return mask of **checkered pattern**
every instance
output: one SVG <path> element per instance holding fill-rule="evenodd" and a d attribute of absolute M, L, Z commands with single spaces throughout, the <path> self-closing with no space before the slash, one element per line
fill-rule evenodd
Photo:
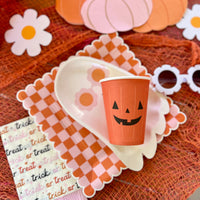
<path fill-rule="evenodd" d="M 113 64 L 135 75 L 142 76 L 149 76 L 145 67 L 143 67 L 138 59 L 136 59 L 134 53 L 130 51 L 127 45 L 125 45 L 121 37 L 118 36 L 117 33 L 115 33 L 108 35 L 104 35 L 99 38 L 100 39 L 95 41 L 91 44 L 93 45 L 88 45 L 83 51 L 79 51 L 76 55 L 83 56 L 87 56 L 95 58 L 100 59 Z"/>
<path fill-rule="evenodd" d="M 168 136 L 171 132 L 172 130 L 176 130 L 178 128 L 179 124 L 183 124 L 186 120 L 187 119 L 185 114 L 181 112 L 180 111 L 179 107 L 177 105 L 173 104 L 173 101 L 169 98 L 167 99 L 170 106 L 170 111 L 166 116 L 166 118 L 165 116 L 167 122 L 165 131 L 163 135 L 164 136 Z"/>
<path fill-rule="evenodd" d="M 127 168 L 108 147 L 100 140 L 86 129 L 73 120 L 63 109 L 57 100 L 54 91 L 54 81 L 58 68 L 54 68 L 51 73 L 48 73 L 44 75 L 42 80 L 37 80 L 34 85 L 29 85 L 25 91 L 19 92 L 18 96 L 19 100 L 23 102 L 24 107 L 29 110 L 31 115 L 35 117 L 37 123 L 42 125 L 42 131 L 46 133 L 50 141 L 54 142 L 55 149 L 60 152 L 61 158 L 65 159 L 68 167 L 73 169 L 73 175 L 79 178 L 78 182 L 84 189 L 85 196 L 92 196 L 95 190 L 101 189 L 104 182 L 110 182 L 113 176 L 121 173 L 121 168 Z"/>
<path fill-rule="evenodd" d="M 126 167 L 104 143 L 82 126 L 72 119 L 63 109 L 57 100 L 54 91 L 54 82 L 58 68 L 56 66 L 51 73 L 46 73 L 42 79 L 38 79 L 35 83 L 27 86 L 26 89 L 18 93 L 18 99 L 22 102 L 24 107 L 29 111 L 31 116 L 35 117 L 37 123 L 42 125 L 42 129 L 47 135 L 49 140 L 53 142 L 56 150 L 60 152 L 61 157 L 65 160 L 68 167 L 72 169 L 74 176 L 78 178 L 79 185 L 84 188 L 84 192 L 86 196 L 90 197 L 94 195 L 96 190 L 99 190 L 103 188 L 104 184 L 111 181 L 113 177 L 119 175 L 122 169 Z M 103 36 L 98 40 L 93 43 L 93 45 L 86 47 L 84 51 L 78 53 L 78 55 L 90 56 L 98 55 L 98 58 L 114 63 L 127 70 L 134 72 L 134 74 L 142 75 L 146 74 L 146 70 L 142 66 L 140 71 L 139 69 L 139 61 L 135 60 L 133 53 L 129 58 L 129 60 L 135 61 L 135 65 L 131 65 L 128 61 L 124 61 L 129 67 L 125 67 L 124 63 L 116 63 L 120 55 L 118 55 L 119 49 L 123 49 L 125 50 L 120 52 L 124 55 L 131 55 L 126 46 L 122 44 L 123 41 L 117 35 L 113 35 Z M 179 108 L 171 103 L 169 99 L 170 109 L 170 113 L 166 116 L 167 128 L 168 128 L 163 135 L 175 127 L 178 128 L 180 119 L 180 115 L 184 117 L 184 115 L 178 111 L 180 110 L 175 111 L 174 107 Z M 89 54 L 88 52 L 94 52 L 98 45 L 99 48 L 94 55 Z M 176 119 L 175 124 L 177 126 L 171 126 L 172 119 Z M 113 55 L 115 51 L 118 57 Z M 112 58 L 112 60 L 108 60 L 108 58 Z"/>

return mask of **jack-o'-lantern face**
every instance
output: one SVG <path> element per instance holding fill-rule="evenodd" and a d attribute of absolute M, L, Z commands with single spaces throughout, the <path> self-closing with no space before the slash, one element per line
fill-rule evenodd
<path fill-rule="evenodd" d="M 132 113 L 131 115 L 130 108 L 127 108 L 127 109 L 123 111 L 119 111 L 117 117 L 116 114 L 118 113 L 113 114 L 113 116 L 115 120 L 118 124 L 121 124 L 125 126 L 131 126 L 136 124 L 139 123 L 139 122 L 142 117 L 142 115 L 140 115 L 140 116 L 136 118 L 132 118 L 132 114 L 133 115 Z M 114 110 L 119 110 L 119 108 L 116 101 L 115 100 L 112 108 Z M 140 110 L 143 110 L 143 107 L 141 101 L 139 101 L 138 108 L 136 109 Z M 125 115 L 129 118 L 128 119 L 124 118 L 125 116 Z M 125 114 L 123 113 L 127 113 Z"/>
<path fill-rule="evenodd" d="M 150 80 L 142 78 L 118 79 L 117 78 L 102 82 L 102 88 L 106 119 L 110 143 L 117 145 L 139 145 L 144 143 L 144 138 L 145 134 L 148 100 L 149 84 Z"/>

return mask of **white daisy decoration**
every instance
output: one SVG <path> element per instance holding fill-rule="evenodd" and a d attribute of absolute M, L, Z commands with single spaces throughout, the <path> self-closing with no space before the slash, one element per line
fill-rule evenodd
<path fill-rule="evenodd" d="M 5 36 L 5 40 L 9 43 L 14 43 L 11 48 L 11 50 L 14 54 L 19 56 L 23 54 L 26 49 L 29 56 L 36 56 L 40 54 L 41 50 L 40 44 L 41 45 L 45 46 L 49 45 L 52 40 L 52 36 L 49 32 L 43 31 L 50 25 L 50 21 L 49 19 L 46 15 L 42 15 L 37 18 L 38 14 L 36 10 L 31 9 L 27 9 L 24 13 L 24 14 L 23 18 L 21 15 L 17 14 L 11 17 L 10 20 L 10 25 L 14 28 L 7 31 L 6 30 Z"/>
<path fill-rule="evenodd" d="M 193 6 L 191 11 L 191 9 L 187 9 L 185 14 L 181 21 L 177 23 L 176 26 L 181 29 L 186 29 L 183 31 L 183 35 L 186 39 L 190 40 L 194 40 L 195 35 L 200 42 L 200 4 L 196 4 L 194 5 Z"/>

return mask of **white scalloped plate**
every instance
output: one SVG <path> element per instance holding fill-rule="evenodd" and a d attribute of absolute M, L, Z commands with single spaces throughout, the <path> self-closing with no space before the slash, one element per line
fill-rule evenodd
<path fill-rule="evenodd" d="M 150 88 L 149 93 L 146 128 L 145 137 L 145 141 L 143 145 L 133 146 L 123 146 L 113 145 L 109 143 L 106 122 L 103 101 L 101 88 L 99 82 L 93 79 L 94 70 L 97 76 L 102 77 L 102 70 L 104 73 L 105 77 L 128 76 L 132 76 L 134 75 L 113 65 L 103 61 L 88 57 L 72 57 L 61 64 L 55 81 L 55 92 L 58 100 L 67 113 L 79 123 L 93 133 L 107 145 L 119 158 L 127 167 L 135 171 L 140 171 L 143 167 L 143 155 L 148 158 L 153 158 L 156 152 L 157 146 L 156 134 L 160 135 L 165 131 L 166 123 L 164 115 L 169 113 L 169 105 L 165 96 L 164 96 L 159 93 L 155 92 Z M 76 100 L 86 91 L 91 93 L 94 101 L 91 106 L 83 106 Z"/>

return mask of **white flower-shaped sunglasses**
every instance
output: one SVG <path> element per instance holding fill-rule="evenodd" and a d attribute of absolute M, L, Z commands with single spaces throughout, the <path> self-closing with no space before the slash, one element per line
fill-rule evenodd
<path fill-rule="evenodd" d="M 181 84 L 184 83 L 188 83 L 190 88 L 195 92 L 198 92 L 200 95 L 200 65 L 196 65 L 193 67 L 189 68 L 187 74 L 180 74 L 179 70 L 176 68 L 169 65 L 164 65 L 160 67 L 159 67 L 154 71 L 154 75 L 152 77 L 152 82 L 155 86 L 156 89 L 160 92 L 162 92 L 166 94 L 166 95 L 170 95 L 174 93 L 174 92 L 178 92 L 181 88 Z"/>

